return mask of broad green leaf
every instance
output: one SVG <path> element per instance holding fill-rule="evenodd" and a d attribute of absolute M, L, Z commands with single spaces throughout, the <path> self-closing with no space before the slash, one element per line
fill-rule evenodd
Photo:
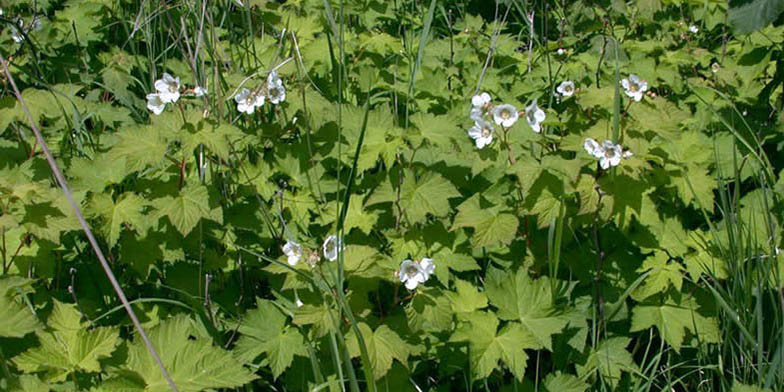
<path fill-rule="evenodd" d="M 102 372 L 99 360 L 110 356 L 120 341 L 117 328 L 100 327 L 93 329 L 88 329 L 88 324 L 81 321 L 81 315 L 75 305 L 62 303 L 54 299 L 54 309 L 47 321 L 48 331 L 40 331 L 36 333 L 40 342 L 40 346 L 34 347 L 13 358 L 14 364 L 25 373 L 29 373 L 45 371 L 49 380 L 54 382 L 63 381 L 72 373 L 79 371 L 86 372 Z"/>
<path fill-rule="evenodd" d="M 552 351 L 552 335 L 561 332 L 569 321 L 553 306 L 553 300 L 549 280 L 545 277 L 534 280 L 530 278 L 525 270 L 521 268 L 515 273 L 505 273 L 496 269 L 490 269 L 486 278 L 486 292 L 491 304 L 498 308 L 497 316 L 503 320 L 515 320 L 521 323 L 522 329 L 527 335 L 526 340 L 530 343 L 524 347 L 538 349 L 545 348 Z"/>
<path fill-rule="evenodd" d="M 101 228 L 110 248 L 116 244 L 122 230 L 123 224 L 133 227 L 143 226 L 143 221 L 144 217 L 142 213 L 144 206 L 144 200 L 132 193 L 125 193 L 118 198 L 116 204 L 108 194 L 102 193 L 94 196 L 91 202 L 89 211 L 93 216 L 100 217 L 103 221 Z"/>
<path fill-rule="evenodd" d="M 637 272 L 651 271 L 647 278 L 644 280 L 644 284 L 638 287 L 633 293 L 633 297 L 638 300 L 643 300 L 653 295 L 665 292 L 672 285 L 677 290 L 681 290 L 683 279 L 683 269 L 677 261 L 671 261 L 665 252 L 657 251 L 653 255 L 646 258 L 642 266 Z"/>
<path fill-rule="evenodd" d="M 574 375 L 557 371 L 557 372 L 549 374 L 544 381 L 545 390 L 548 392 L 583 392 L 587 390 L 589 386 Z"/>
<path fill-rule="evenodd" d="M 28 285 L 28 280 L 17 276 L 6 276 L 0 279 L 0 337 L 11 337 L 20 338 L 31 332 L 41 329 L 42 325 L 32 310 L 23 304 L 17 294 L 24 293 L 22 287 Z"/>
<path fill-rule="evenodd" d="M 618 386 L 623 372 L 636 372 L 638 369 L 631 354 L 626 348 L 631 343 L 631 338 L 623 337 L 614 337 L 600 342 L 596 349 L 591 351 L 585 363 L 576 365 L 578 374 L 580 378 L 584 378 L 598 371 L 601 375 L 603 380 L 613 387 Z"/>
<path fill-rule="evenodd" d="M 749 385 L 741 383 L 742 382 L 735 381 L 732 386 L 730 392 L 771 392 L 771 389 L 767 388 L 762 388 L 758 386 L 754 385 Z"/>
<path fill-rule="evenodd" d="M 519 221 L 514 215 L 507 213 L 500 213 L 498 208 L 481 208 L 479 196 L 475 195 L 464 202 L 458 208 L 458 213 L 455 217 L 451 230 L 453 230 L 464 227 L 470 227 L 474 228 L 474 233 L 470 236 L 472 246 L 476 248 L 498 244 L 508 244 L 515 238 Z"/>
<path fill-rule="evenodd" d="M 74 177 L 75 181 L 73 181 L 74 189 L 84 190 L 99 193 L 103 191 L 109 184 L 118 184 L 122 182 L 125 176 L 126 163 L 124 158 L 117 159 L 110 158 L 108 154 L 99 154 L 92 160 L 84 158 L 77 158 L 73 160 L 67 174 Z M 95 169 L 100 167 L 100 171 Z"/>
<path fill-rule="evenodd" d="M 158 210 L 156 213 L 159 218 L 167 217 L 169 220 L 183 236 L 187 236 L 202 218 L 213 220 L 222 223 L 222 212 L 220 207 L 210 208 L 209 197 L 209 193 L 206 186 L 198 184 L 189 184 L 181 189 L 175 197 L 167 196 L 153 201 L 153 205 Z"/>
<path fill-rule="evenodd" d="M 165 156 L 167 148 L 167 143 L 158 130 L 154 127 L 141 127 L 137 126 L 125 130 L 117 134 L 118 142 L 110 149 L 108 157 L 112 160 L 124 160 L 126 163 L 126 171 L 131 172 L 141 170 L 149 166 L 155 166 L 160 164 L 163 160 Z"/>
<path fill-rule="evenodd" d="M 454 312 L 459 313 L 472 313 L 487 306 L 488 302 L 486 294 L 478 291 L 476 287 L 468 282 L 460 280 L 455 280 L 456 292 L 447 292 L 446 294 L 450 301 Z"/>
<path fill-rule="evenodd" d="M 439 175 L 432 172 L 428 172 L 417 179 L 413 172 L 408 171 L 406 176 L 403 181 L 400 193 L 400 204 L 410 223 L 418 223 L 423 222 L 427 214 L 430 214 L 437 217 L 442 217 L 450 212 L 449 198 L 459 197 L 460 194 L 453 184 Z"/>
<path fill-rule="evenodd" d="M 716 319 L 704 316 L 697 312 L 698 306 L 693 298 L 681 298 L 679 302 L 672 298 L 668 298 L 664 303 L 652 302 L 638 304 L 633 309 L 631 332 L 640 331 L 655 326 L 665 341 L 673 347 L 676 351 L 680 351 L 687 330 L 695 335 L 699 335 L 701 342 L 719 342 L 718 325 Z"/>
<path fill-rule="evenodd" d="M 442 294 L 440 290 L 434 289 L 426 289 L 418 288 L 417 293 L 411 301 L 410 305 L 406 306 L 405 310 L 409 327 L 412 331 L 419 332 L 419 331 L 438 332 L 450 330 L 453 325 L 453 312 L 450 306 L 450 302 L 447 296 Z"/>
<path fill-rule="evenodd" d="M 741 33 L 749 33 L 761 29 L 774 21 L 784 10 L 784 2 L 777 0 L 753 0 L 740 6 L 729 8 L 728 13 L 729 18 L 736 32 Z"/>
<path fill-rule="evenodd" d="M 407 366 L 407 361 L 410 351 L 408 345 L 401 339 L 397 333 L 385 325 L 381 325 L 374 332 L 366 323 L 359 323 L 358 327 L 363 336 L 373 370 L 374 378 L 379 379 L 385 375 L 392 365 L 393 358 L 405 366 Z M 360 353 L 358 341 L 353 329 L 348 334 L 346 339 L 349 353 L 352 357 L 358 357 Z"/>
<path fill-rule="evenodd" d="M 544 228 L 549 226 L 553 220 L 559 217 L 562 202 L 560 198 L 555 196 L 548 189 L 543 189 L 542 193 L 538 196 L 534 205 L 530 210 L 531 213 L 536 215 L 539 228 Z"/>
<path fill-rule="evenodd" d="M 249 383 L 257 377 L 247 370 L 229 352 L 214 346 L 212 341 L 198 336 L 188 316 L 176 316 L 165 321 L 148 331 L 151 342 L 159 354 L 164 365 L 180 391 L 185 392 L 196 392 L 208 389 L 233 388 Z M 145 392 L 166 392 L 170 389 L 160 370 L 140 338 L 136 336 L 133 342 L 128 346 L 127 369 L 136 373 L 145 383 Z"/>
<path fill-rule="evenodd" d="M 295 355 L 307 356 L 303 337 L 296 328 L 286 326 L 286 316 L 270 301 L 257 299 L 257 308 L 247 312 L 238 330 L 242 335 L 238 340 L 234 350 L 235 357 L 244 362 L 251 362 L 264 352 L 275 379 L 291 364 Z"/>
<path fill-rule="evenodd" d="M 519 323 L 509 323 L 498 332 L 499 321 L 492 313 L 480 312 L 466 314 L 464 320 L 451 337 L 450 341 L 465 342 L 469 343 L 469 353 L 472 371 L 477 378 L 487 378 L 498 365 L 499 359 L 503 361 L 520 381 L 524 377 L 528 356 L 524 350 L 537 344 Z"/>

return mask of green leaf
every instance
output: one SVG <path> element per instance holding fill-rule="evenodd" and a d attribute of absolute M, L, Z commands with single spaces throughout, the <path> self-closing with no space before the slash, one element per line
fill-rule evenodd
<path fill-rule="evenodd" d="M 553 195 L 548 189 L 543 189 L 541 194 L 537 197 L 533 206 L 530 210 L 531 213 L 537 215 L 538 228 L 543 228 L 548 227 L 551 223 L 551 221 L 559 217 L 561 206 L 561 202 L 560 198 Z"/>
<path fill-rule="evenodd" d="M 266 352 L 268 362 L 276 379 L 287 368 L 291 365 L 294 355 L 307 356 L 304 339 L 297 329 L 286 326 L 286 316 L 270 301 L 257 299 L 257 308 L 247 312 L 238 330 L 242 335 L 237 342 L 234 351 L 235 356 L 242 361 L 251 362 L 259 355 Z"/>
<path fill-rule="evenodd" d="M 498 365 L 499 360 L 503 360 L 518 380 L 523 380 L 528 357 L 524 349 L 537 344 L 519 323 L 508 323 L 501 331 L 497 332 L 499 321 L 492 313 L 482 312 L 465 314 L 464 320 L 452 336 L 449 341 L 468 342 L 469 346 L 469 354 L 472 370 L 477 378 L 487 378 Z"/>
<path fill-rule="evenodd" d="M 117 134 L 118 142 L 112 147 L 108 153 L 109 160 L 124 160 L 126 163 L 126 168 L 127 172 L 132 172 L 144 169 L 149 166 L 154 166 L 160 164 L 163 160 L 165 156 L 167 148 L 166 141 L 155 127 L 132 127 Z"/>
<path fill-rule="evenodd" d="M 743 5 L 736 7 L 730 7 L 728 11 L 728 15 L 732 25 L 737 33 L 749 33 L 761 29 L 776 20 L 779 15 L 784 11 L 784 2 L 780 0 L 753 0 Z"/>
<path fill-rule="evenodd" d="M 653 302 L 637 304 L 633 309 L 631 332 L 640 331 L 655 326 L 659 331 L 663 339 L 677 351 L 679 351 L 687 331 L 699 336 L 702 342 L 719 342 L 718 325 L 716 319 L 703 316 L 697 312 L 698 305 L 692 297 L 684 297 L 677 301 L 670 297 L 663 303 Z"/>
<path fill-rule="evenodd" d="M 374 332 L 366 323 L 359 323 L 358 327 L 364 339 L 375 378 L 379 379 L 383 377 L 391 367 L 394 358 L 407 367 L 407 361 L 410 351 L 408 345 L 395 332 L 385 325 L 381 325 Z M 360 353 L 358 341 L 353 329 L 347 335 L 347 347 L 352 358 L 358 357 Z"/>
<path fill-rule="evenodd" d="M 212 345 L 212 341 L 198 336 L 189 317 L 180 315 L 168 319 L 148 331 L 151 342 L 159 354 L 164 365 L 180 391 L 185 392 L 196 392 L 208 389 L 235 388 L 248 383 L 257 378 L 234 358 L 231 353 Z M 127 368 L 139 375 L 145 384 L 145 392 L 166 392 L 170 389 L 159 368 L 140 338 L 136 336 L 128 348 Z"/>
<path fill-rule="evenodd" d="M 748 385 L 735 381 L 732 386 L 730 392 L 771 392 L 771 389 L 767 388 L 762 388 L 758 386 L 754 385 Z"/>
<path fill-rule="evenodd" d="M 583 392 L 588 389 L 588 385 L 577 377 L 573 375 L 557 371 L 557 372 L 549 374 L 544 381 L 545 390 L 548 392 Z"/>
<path fill-rule="evenodd" d="M 116 204 L 108 194 L 102 193 L 94 196 L 91 202 L 89 212 L 94 216 L 99 217 L 103 220 L 102 233 L 106 238 L 110 249 L 116 244 L 122 230 L 122 224 L 132 225 L 130 227 L 138 227 L 143 226 L 143 221 L 144 217 L 142 213 L 144 206 L 144 200 L 132 193 L 125 193 L 119 197 Z"/>
<path fill-rule="evenodd" d="M 211 210 L 209 203 L 209 193 L 206 186 L 199 184 L 189 184 L 179 191 L 178 195 L 174 197 L 168 196 L 154 200 L 153 204 L 158 210 L 156 214 L 158 218 L 167 217 L 169 220 L 183 236 L 187 236 L 202 218 L 213 220 L 221 224 L 222 220 L 222 211 L 220 207 Z"/>
<path fill-rule="evenodd" d="M 423 222 L 428 213 L 441 218 L 450 212 L 449 198 L 459 197 L 460 194 L 453 184 L 439 175 L 432 172 L 428 172 L 419 178 L 415 178 L 414 173 L 409 171 L 406 176 L 403 182 L 400 194 L 400 203 L 402 208 L 409 220 L 411 224 Z"/>
<path fill-rule="evenodd" d="M 540 349 L 545 348 L 552 351 L 552 335 L 561 332 L 569 321 L 554 308 L 551 287 L 548 278 L 544 277 L 534 280 L 530 278 L 524 269 L 519 269 L 515 274 L 505 273 L 496 269 L 491 269 L 486 279 L 486 292 L 491 304 L 499 309 L 497 314 L 500 319 L 507 320 L 515 320 L 520 322 L 523 330 L 527 335 L 527 341 L 532 342 L 524 348 Z"/>
<path fill-rule="evenodd" d="M 453 311 L 457 313 L 470 313 L 486 307 L 488 303 L 486 294 L 478 291 L 476 287 L 468 282 L 456 279 L 455 284 L 457 291 L 455 292 L 447 292 L 446 295 L 449 299 L 451 303 Z"/>
<path fill-rule="evenodd" d="M 40 342 L 40 346 L 32 348 L 13 358 L 15 366 L 26 373 L 47 371 L 47 378 L 51 381 L 56 382 L 65 380 L 69 374 L 79 371 L 90 372 L 101 372 L 100 359 L 109 357 L 119 342 L 119 331 L 115 328 L 101 327 L 89 330 L 86 323 L 81 322 L 81 315 L 74 304 L 65 304 L 53 299 L 54 305 L 52 313 L 47 321 L 49 332 L 36 332 Z"/>
<path fill-rule="evenodd" d="M 576 365 L 577 371 L 580 378 L 584 378 L 593 373 L 599 371 L 603 380 L 613 387 L 617 386 L 621 378 L 622 372 L 636 372 L 637 368 L 632 356 L 626 349 L 632 338 L 622 337 L 614 337 L 600 342 L 596 349 L 592 349 L 584 365 Z"/>
<path fill-rule="evenodd" d="M 118 184 L 122 182 L 125 176 L 126 162 L 124 158 L 118 159 L 113 159 L 107 154 L 98 154 L 93 160 L 82 158 L 75 158 L 72 162 L 71 166 L 68 171 L 68 175 L 72 176 L 76 179 L 73 183 L 74 189 L 90 191 L 97 193 L 102 192 L 109 184 Z M 100 167 L 100 171 L 95 169 Z"/>
<path fill-rule="evenodd" d="M 519 222 L 517 218 L 511 214 L 499 212 L 500 208 L 496 207 L 481 209 L 479 195 L 475 195 L 463 202 L 458 208 L 458 213 L 455 217 L 451 230 L 453 231 L 459 228 L 466 227 L 470 227 L 474 228 L 474 233 L 470 236 L 472 246 L 476 248 L 498 244 L 508 244 L 515 238 Z"/>
<path fill-rule="evenodd" d="M 17 294 L 24 293 L 20 287 L 29 284 L 27 279 L 11 275 L 0 278 L 0 337 L 11 337 L 20 338 L 31 332 L 41 329 L 42 325 L 30 308 L 26 307 L 20 300 Z"/>
<path fill-rule="evenodd" d="M 639 301 L 643 300 L 653 295 L 665 292 L 672 284 L 676 290 L 681 290 L 683 279 L 683 269 L 679 263 L 674 261 L 670 261 L 666 253 L 657 250 L 654 255 L 646 258 L 642 266 L 637 272 L 651 271 L 645 280 L 643 285 L 638 287 L 633 293 L 633 297 Z"/>

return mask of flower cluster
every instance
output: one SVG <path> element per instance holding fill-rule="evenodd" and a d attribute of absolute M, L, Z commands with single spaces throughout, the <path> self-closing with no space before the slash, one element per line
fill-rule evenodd
<path fill-rule="evenodd" d="M 331 235 L 327 237 L 322 246 L 322 253 L 324 258 L 330 261 L 335 261 L 338 256 L 338 251 L 343 249 L 344 247 L 341 239 L 334 235 Z M 283 245 L 282 250 L 287 257 L 287 263 L 292 266 L 296 266 L 305 254 L 302 245 L 292 240 L 289 240 Z M 313 267 L 322 258 L 317 251 L 312 251 L 308 253 L 307 263 Z"/>
<path fill-rule="evenodd" d="M 237 104 L 237 110 L 242 113 L 253 114 L 257 108 L 263 106 L 266 100 L 273 104 L 277 105 L 283 102 L 286 97 L 286 91 L 282 81 L 276 71 L 271 71 L 267 78 L 266 84 L 258 87 L 252 90 L 243 87 L 233 98 Z"/>
<path fill-rule="evenodd" d="M 635 102 L 639 102 L 642 98 L 645 92 L 648 88 L 648 84 L 647 81 L 640 79 L 636 74 L 630 74 L 628 78 L 621 79 L 621 84 L 625 91 L 626 95 L 635 100 Z"/>
<path fill-rule="evenodd" d="M 623 150 L 620 144 L 615 144 L 607 139 L 601 144 L 591 138 L 586 138 L 584 145 L 585 150 L 591 155 L 598 159 L 602 169 L 607 169 L 619 165 L 623 157 L 624 158 L 630 158 L 633 154 L 629 151 L 623 151 Z"/>
<path fill-rule="evenodd" d="M 408 290 L 414 290 L 420 284 L 428 280 L 430 276 L 435 270 L 435 265 L 433 260 L 429 258 L 423 258 L 421 261 L 417 262 L 407 259 L 402 262 L 398 273 L 398 277 Z"/>
<path fill-rule="evenodd" d="M 206 89 L 202 87 L 197 86 L 189 90 L 183 91 L 179 77 L 175 78 L 168 73 L 164 73 L 162 78 L 155 81 L 154 86 L 157 92 L 146 95 L 147 108 L 156 115 L 161 114 L 168 103 L 174 103 L 178 101 L 182 94 L 186 94 L 200 97 L 206 94 Z"/>
<path fill-rule="evenodd" d="M 493 137 L 495 130 L 492 121 L 493 122 L 504 129 L 509 128 L 517 122 L 521 114 L 512 104 L 504 104 L 494 105 L 491 103 L 492 99 L 488 93 L 484 92 L 472 97 L 472 107 L 470 111 L 470 118 L 474 121 L 474 125 L 468 130 L 468 135 L 475 141 L 476 147 L 481 149 L 492 143 Z M 536 99 L 525 110 L 524 114 L 529 124 L 534 131 L 538 133 L 541 129 L 540 124 L 545 120 L 545 113 L 537 105 Z"/>

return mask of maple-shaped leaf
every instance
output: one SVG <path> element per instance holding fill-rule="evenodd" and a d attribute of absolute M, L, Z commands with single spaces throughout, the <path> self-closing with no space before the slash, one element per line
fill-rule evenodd
<path fill-rule="evenodd" d="M 588 389 L 589 386 L 583 381 L 574 375 L 563 373 L 559 371 L 550 374 L 545 378 L 544 385 L 546 392 L 583 392 Z"/>
<path fill-rule="evenodd" d="M 80 190 L 91 191 L 97 193 L 103 192 L 106 186 L 122 182 L 125 176 L 125 170 L 126 166 L 125 159 L 112 159 L 106 154 L 99 154 L 92 160 L 85 158 L 74 158 L 67 174 L 74 177 L 73 186 L 73 190 Z M 100 171 L 95 169 L 100 167 Z"/>
<path fill-rule="evenodd" d="M 500 319 L 520 321 L 523 331 L 531 337 L 525 340 L 533 342 L 524 348 L 540 349 L 545 348 L 552 351 L 552 335 L 561 332 L 568 322 L 567 318 L 553 306 L 552 289 L 549 280 L 545 277 L 534 280 L 530 278 L 524 269 L 520 269 L 514 274 L 506 273 L 496 269 L 489 269 L 486 281 L 486 292 L 491 304 L 498 308 L 497 314 Z"/>
<path fill-rule="evenodd" d="M 626 348 L 631 341 L 631 338 L 625 337 L 613 337 L 599 343 L 597 347 L 590 352 L 584 364 L 579 364 L 576 366 L 578 375 L 583 379 L 591 374 L 598 371 L 601 375 L 603 380 L 613 387 L 617 386 L 620 381 L 623 372 L 636 372 L 638 369 L 631 354 Z"/>
<path fill-rule="evenodd" d="M 126 192 L 118 198 L 116 202 L 108 194 L 102 193 L 94 195 L 89 207 L 88 213 L 96 217 L 100 217 L 102 220 L 101 232 L 105 237 L 110 248 L 116 244 L 122 231 L 122 225 L 127 224 L 133 227 L 142 226 L 144 217 L 142 213 L 144 206 L 144 199 L 132 193 Z"/>
<path fill-rule="evenodd" d="M 670 296 L 663 302 L 645 302 L 637 305 L 633 308 L 631 332 L 644 330 L 655 326 L 664 340 L 679 352 L 687 331 L 694 335 L 699 335 L 701 342 L 719 342 L 719 332 L 717 320 L 698 313 L 698 305 L 693 297 L 678 296 L 674 298 Z"/>
<path fill-rule="evenodd" d="M 449 341 L 467 342 L 469 346 L 469 352 L 472 369 L 476 378 L 487 378 L 496 367 L 501 359 L 507 365 L 518 380 L 523 380 L 528 357 L 524 349 L 537 345 L 531 336 L 520 323 L 510 322 L 498 332 L 499 320 L 491 313 L 483 312 L 464 314 L 462 322 Z"/>
<path fill-rule="evenodd" d="M 0 278 L 0 337 L 13 337 L 20 338 L 31 332 L 41 329 L 42 325 L 32 310 L 26 306 L 20 299 L 20 295 L 26 293 L 25 287 L 31 285 L 31 280 L 17 276 L 8 275 Z"/>
<path fill-rule="evenodd" d="M 195 392 L 211 389 L 239 387 L 252 381 L 257 377 L 232 356 L 230 352 L 214 346 L 212 341 L 201 336 L 195 330 L 191 320 L 186 316 L 181 315 L 167 319 L 148 331 L 149 338 L 159 354 L 162 362 L 178 389 L 183 392 Z M 154 359 L 150 355 L 142 340 L 137 335 L 128 347 L 127 362 L 124 368 L 135 373 L 131 379 L 140 378 L 145 385 L 144 392 L 168 392 L 170 388 Z"/>
<path fill-rule="evenodd" d="M 375 378 L 379 379 L 383 377 L 391 367 L 394 358 L 407 367 L 407 361 L 410 351 L 409 346 L 401 339 L 397 333 L 385 325 L 381 325 L 374 332 L 366 323 L 359 323 L 358 327 L 364 340 L 368 353 Z M 346 339 L 348 351 L 352 358 L 360 356 L 360 350 L 358 340 L 353 329 L 347 335 Z"/>
<path fill-rule="evenodd" d="M 494 207 L 482 208 L 480 204 L 480 196 L 477 194 L 468 199 L 459 206 L 451 230 L 453 230 L 464 227 L 472 227 L 474 231 L 470 238 L 473 247 L 481 247 L 499 244 L 509 244 L 515 237 L 519 223 L 518 219 L 514 215 L 507 213 L 501 213 L 499 207 Z"/>
<path fill-rule="evenodd" d="M 636 300 L 641 301 L 653 295 L 665 292 L 671 285 L 677 290 L 681 290 L 683 279 L 683 268 L 678 262 L 670 260 L 666 253 L 658 251 L 653 255 L 646 258 L 642 266 L 638 270 L 638 272 L 650 271 L 649 275 L 645 278 L 643 285 L 640 286 L 631 294 Z"/>
<path fill-rule="evenodd" d="M 126 169 L 128 173 L 144 169 L 149 166 L 157 165 L 164 159 L 167 148 L 167 143 L 157 128 L 151 126 L 147 127 L 135 126 L 117 133 L 118 142 L 112 146 L 108 153 L 108 157 L 112 160 L 125 160 L 126 164 Z"/>
<path fill-rule="evenodd" d="M 488 302 L 487 295 L 483 292 L 478 291 L 475 286 L 468 282 L 460 280 L 455 281 L 456 292 L 447 292 L 446 295 L 450 300 L 453 310 L 457 313 L 470 313 L 483 308 L 487 306 Z"/>
<path fill-rule="evenodd" d="M 439 175 L 432 172 L 428 172 L 417 179 L 412 171 L 407 171 L 400 192 L 400 205 L 411 224 L 422 222 L 428 214 L 438 217 L 444 216 L 450 212 L 449 198 L 459 197 L 460 194 L 453 184 Z"/>
<path fill-rule="evenodd" d="M 281 375 L 284 370 L 290 366 L 295 355 L 307 356 L 303 335 L 294 327 L 286 326 L 286 317 L 272 301 L 257 299 L 257 308 L 247 312 L 239 327 L 238 331 L 241 335 L 237 342 L 234 351 L 235 356 L 240 360 L 246 362 L 252 362 L 255 358 L 264 353 L 275 378 Z"/>
<path fill-rule="evenodd" d="M 156 213 L 159 218 L 167 217 L 169 220 L 183 236 L 187 236 L 202 218 L 210 219 L 220 223 L 222 222 L 222 211 L 220 207 L 210 208 L 209 192 L 206 186 L 198 184 L 189 184 L 180 190 L 176 196 L 167 196 L 153 201 L 153 205 L 158 210 Z"/>
<path fill-rule="evenodd" d="M 413 331 L 418 332 L 422 331 L 433 332 L 439 332 L 451 329 L 453 324 L 453 314 L 448 297 L 442 294 L 441 290 L 430 288 L 420 288 L 411 301 L 410 305 L 405 308 L 406 316 L 409 328 Z"/>
<path fill-rule="evenodd" d="M 54 299 L 54 307 L 47 321 L 48 330 L 35 332 L 41 345 L 30 349 L 13 358 L 16 367 L 26 373 L 31 373 L 45 371 L 49 381 L 55 382 L 64 381 L 70 374 L 78 371 L 85 372 L 101 372 L 101 366 L 99 360 L 110 356 L 119 342 L 119 331 L 115 328 L 103 327 L 88 329 L 88 324 L 81 321 L 81 315 L 74 304 L 65 304 Z"/>

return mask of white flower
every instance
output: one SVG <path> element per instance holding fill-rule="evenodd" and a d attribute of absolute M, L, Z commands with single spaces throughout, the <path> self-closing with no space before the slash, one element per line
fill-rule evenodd
<path fill-rule="evenodd" d="M 160 115 L 164 109 L 166 104 L 161 98 L 160 93 L 151 93 L 146 96 L 147 102 L 147 108 L 151 111 L 156 115 Z"/>
<path fill-rule="evenodd" d="M 343 248 L 342 241 L 334 235 L 330 235 L 324 242 L 322 248 L 324 257 L 330 261 L 335 261 L 338 257 L 338 250 Z"/>
<path fill-rule="evenodd" d="M 303 252 L 302 246 L 299 243 L 288 240 L 282 248 L 284 254 L 288 257 L 287 261 L 289 265 L 293 266 L 297 265 L 301 258 L 302 258 Z"/>
<path fill-rule="evenodd" d="M 525 114 L 527 120 L 533 131 L 538 133 L 542 130 L 540 124 L 544 121 L 546 117 L 545 112 L 538 107 L 536 99 L 530 105 L 526 107 Z"/>
<path fill-rule="evenodd" d="M 179 77 L 175 78 L 168 73 L 164 73 L 163 78 L 155 81 L 154 85 L 156 89 L 160 95 L 160 99 L 165 103 L 174 103 L 179 99 L 180 95 L 180 81 Z"/>
<path fill-rule="evenodd" d="M 300 308 L 305 304 L 298 298 L 295 299 L 295 304 L 297 308 Z"/>
<path fill-rule="evenodd" d="M 560 56 L 562 56 L 566 54 L 566 50 L 563 48 L 559 48 L 558 50 L 557 48 L 556 54 Z"/>
<path fill-rule="evenodd" d="M 484 113 L 482 109 L 478 107 L 473 107 L 470 111 L 470 118 L 475 121 L 481 121 L 483 117 Z"/>
<path fill-rule="evenodd" d="M 20 43 L 25 40 L 24 39 L 23 28 L 24 23 L 22 19 L 17 17 L 16 21 L 16 25 L 18 26 L 13 26 L 10 28 L 11 32 L 11 37 L 15 43 Z"/>
<path fill-rule="evenodd" d="M 621 84 L 624 89 L 626 94 L 637 102 L 641 100 L 645 91 L 647 91 L 648 87 L 647 81 L 639 79 L 638 75 L 630 74 L 628 78 L 621 79 Z"/>
<path fill-rule="evenodd" d="M 584 145 L 585 150 L 591 155 L 596 158 L 600 158 L 604 155 L 604 151 L 597 141 L 591 138 L 586 138 Z"/>
<path fill-rule="evenodd" d="M 696 34 L 699 32 L 699 28 L 695 25 L 690 25 L 688 29 L 691 33 Z"/>
<path fill-rule="evenodd" d="M 487 92 L 483 92 L 482 94 L 476 95 L 472 97 L 472 106 L 475 108 L 480 108 L 485 106 L 489 104 L 491 100 L 490 96 Z"/>
<path fill-rule="evenodd" d="M 240 112 L 249 114 L 253 114 L 256 107 L 262 106 L 264 103 L 264 96 L 260 94 L 253 93 L 249 90 L 247 88 L 243 88 L 234 98 L 237 104 L 237 108 Z"/>
<path fill-rule="evenodd" d="M 715 62 L 711 64 L 711 70 L 713 73 L 717 73 L 720 69 L 720 65 L 716 62 Z"/>
<path fill-rule="evenodd" d="M 600 158 L 600 165 L 602 169 L 607 169 L 610 167 L 616 166 L 620 163 L 623 153 L 620 145 L 614 145 L 611 141 L 605 140 L 602 145 L 602 150 L 603 154 Z"/>
<path fill-rule="evenodd" d="M 507 104 L 502 104 L 493 108 L 493 112 L 492 112 L 495 123 L 504 127 L 510 127 L 519 119 L 519 115 L 516 109 L 513 105 Z"/>
<path fill-rule="evenodd" d="M 424 258 L 418 263 L 407 259 L 402 262 L 398 276 L 401 282 L 405 283 L 405 287 L 409 290 L 414 290 L 421 283 L 423 283 L 429 279 L 430 275 L 434 272 L 435 268 L 433 260 L 428 258 Z"/>
<path fill-rule="evenodd" d="M 37 15 L 33 17 L 31 24 L 31 29 L 37 31 L 42 29 L 43 25 L 41 16 Z"/>
<path fill-rule="evenodd" d="M 565 97 L 569 97 L 573 95 L 575 91 L 575 85 L 572 81 L 566 80 L 568 81 L 564 81 L 558 86 L 556 90 L 561 96 Z"/>
<path fill-rule="evenodd" d="M 492 142 L 493 138 L 494 129 L 491 123 L 480 119 L 476 121 L 474 126 L 469 129 L 468 134 L 471 138 L 475 140 L 476 147 L 480 149 L 488 145 Z"/>
<path fill-rule="evenodd" d="M 3 16 L 4 12 L 2 8 L 0 8 L 0 16 Z"/>
<path fill-rule="evenodd" d="M 196 86 L 193 90 L 193 94 L 197 97 L 199 97 L 203 96 L 207 94 L 207 92 L 206 88 L 200 86 Z"/>
<path fill-rule="evenodd" d="M 284 101 L 286 96 L 286 92 L 282 80 L 278 76 L 277 71 L 273 71 L 268 75 L 267 84 L 267 94 L 269 99 L 272 104 L 278 104 Z"/>
<path fill-rule="evenodd" d="M 600 146 L 595 140 L 590 138 L 586 138 L 584 145 L 587 152 L 600 160 L 600 165 L 602 169 L 607 169 L 610 167 L 616 166 L 620 163 L 622 159 L 633 157 L 632 151 L 623 151 L 620 144 L 615 144 L 608 140 L 605 140 Z"/>

